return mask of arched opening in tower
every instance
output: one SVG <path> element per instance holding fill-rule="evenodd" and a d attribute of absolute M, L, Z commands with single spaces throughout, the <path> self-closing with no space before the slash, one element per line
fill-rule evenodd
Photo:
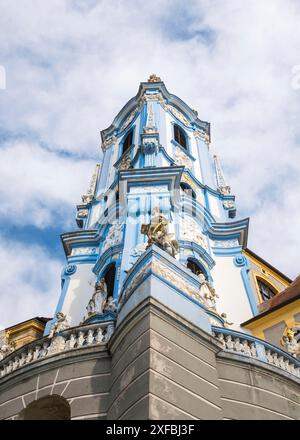
<path fill-rule="evenodd" d="M 203 274 L 207 279 L 207 275 L 201 265 L 198 263 L 193 259 L 189 258 L 188 260 L 187 258 L 187 268 L 192 271 L 195 275 L 200 276 L 198 275 Z"/>
<path fill-rule="evenodd" d="M 71 420 L 71 410 L 69 402 L 64 398 L 58 395 L 49 395 L 32 402 L 24 409 L 21 412 L 18 417 L 18 420 Z"/>
<path fill-rule="evenodd" d="M 106 270 L 104 277 L 107 288 L 108 297 L 112 296 L 113 297 L 114 290 L 115 276 L 116 271 L 116 267 L 115 263 L 111 263 Z"/>
<path fill-rule="evenodd" d="M 133 140 L 133 130 L 131 129 L 124 139 L 122 151 L 122 155 L 131 147 Z"/>
<path fill-rule="evenodd" d="M 194 218 L 196 215 L 196 193 L 192 188 L 190 185 L 185 182 L 181 182 L 180 185 L 181 190 L 183 191 L 185 196 L 189 197 L 191 199 L 192 205 L 191 213 Z M 188 206 L 188 204 L 183 203 L 182 207 L 184 212 L 189 211 L 190 211 L 190 208 Z"/>
<path fill-rule="evenodd" d="M 174 125 L 174 135 L 175 141 L 179 144 L 185 149 L 187 150 L 187 142 L 186 135 L 183 129 L 177 125 Z"/>

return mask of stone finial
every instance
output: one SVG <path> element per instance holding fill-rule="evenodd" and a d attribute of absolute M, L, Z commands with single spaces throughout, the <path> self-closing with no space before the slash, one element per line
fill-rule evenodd
<path fill-rule="evenodd" d="M 224 176 L 223 171 L 221 167 L 220 161 L 218 156 L 214 155 L 213 157 L 215 162 L 215 168 L 217 183 L 218 188 L 222 195 L 227 195 L 231 193 L 231 188 L 226 184 Z"/>
<path fill-rule="evenodd" d="M 156 83 L 157 82 L 161 82 L 161 78 L 155 74 L 151 74 L 149 78 L 148 77 L 148 82 Z"/>

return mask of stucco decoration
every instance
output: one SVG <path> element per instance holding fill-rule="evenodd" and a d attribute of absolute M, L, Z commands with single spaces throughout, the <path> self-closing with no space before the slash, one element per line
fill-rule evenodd
<path fill-rule="evenodd" d="M 218 327 L 220 326 L 220 322 L 215 318 L 210 316 L 210 319 L 209 317 L 211 325 Z"/>
<path fill-rule="evenodd" d="M 15 350 L 15 344 L 9 340 L 9 332 L 6 332 L 4 337 L 1 343 L 0 350 L 0 362 L 5 357 L 11 353 Z"/>
<path fill-rule="evenodd" d="M 247 264 L 247 260 L 243 255 L 239 255 L 234 258 L 234 262 L 236 266 L 241 267 L 245 266 Z"/>
<path fill-rule="evenodd" d="M 78 211 L 77 216 L 77 218 L 86 218 L 88 214 L 88 210 L 85 209 L 83 210 Z"/>
<path fill-rule="evenodd" d="M 138 257 L 143 254 L 146 250 L 147 246 L 147 243 L 141 243 L 136 246 L 131 254 L 132 257 Z"/>
<path fill-rule="evenodd" d="M 84 255 L 95 255 L 97 252 L 97 248 L 93 247 L 85 247 L 83 248 L 73 248 L 71 254 L 71 256 Z"/>
<path fill-rule="evenodd" d="M 184 124 L 184 125 L 189 126 L 190 126 L 190 124 L 186 117 L 183 114 L 183 113 L 178 110 L 173 106 L 171 105 L 165 104 L 164 107 L 164 109 L 170 111 L 173 115 L 174 116 Z"/>
<path fill-rule="evenodd" d="M 154 83 L 159 82 L 161 82 L 161 78 L 155 74 L 151 74 L 149 78 L 148 77 L 148 82 Z"/>
<path fill-rule="evenodd" d="M 175 150 L 175 163 L 178 165 L 183 166 L 189 169 L 193 168 L 192 167 L 192 162 L 184 152 L 178 147 L 176 147 Z"/>
<path fill-rule="evenodd" d="M 220 315 L 223 320 L 224 324 L 224 327 L 227 328 L 233 325 L 234 324 L 233 322 L 229 322 L 227 318 L 227 314 L 223 312 L 224 313 L 220 313 L 222 314 Z"/>
<path fill-rule="evenodd" d="M 226 209 L 231 209 L 235 207 L 235 202 L 231 200 L 228 200 L 223 202 L 223 207 Z"/>
<path fill-rule="evenodd" d="M 175 286 L 180 290 L 181 290 L 193 298 L 202 303 L 203 303 L 200 293 L 197 289 L 193 287 L 178 274 L 175 273 L 170 269 L 167 266 L 163 265 L 158 261 L 154 259 L 152 266 L 152 270 L 163 278 L 165 279 Z"/>
<path fill-rule="evenodd" d="M 62 336 L 57 336 L 53 338 L 50 345 L 48 349 L 48 355 L 52 355 L 60 352 L 64 350 L 66 342 L 64 337 Z"/>
<path fill-rule="evenodd" d="M 132 266 L 137 259 L 138 258 L 146 251 L 147 246 L 147 242 L 145 243 L 139 243 L 133 250 L 130 255 L 130 260 L 129 265 Z"/>
<path fill-rule="evenodd" d="M 121 124 L 120 131 L 122 131 L 132 122 L 139 110 L 139 108 L 135 108 L 127 117 L 122 125 Z"/>
<path fill-rule="evenodd" d="M 106 301 L 104 305 L 104 312 L 116 312 L 117 308 L 117 306 L 115 300 L 112 296 L 109 296 Z"/>
<path fill-rule="evenodd" d="M 132 167 L 131 161 L 130 154 L 126 154 L 128 155 L 125 155 L 120 163 L 119 167 L 117 168 L 120 170 L 126 170 Z"/>
<path fill-rule="evenodd" d="M 149 193 L 162 193 L 168 191 L 168 189 L 167 185 L 148 185 L 150 186 L 145 186 L 139 187 L 141 186 L 132 187 L 130 190 L 130 194 L 135 194 L 144 193 L 142 194 Z"/>
<path fill-rule="evenodd" d="M 50 355 L 54 355 L 74 349 L 88 347 L 99 344 L 105 344 L 110 338 L 114 331 L 114 324 L 111 322 L 98 323 L 98 327 L 89 328 L 89 325 L 85 325 L 81 327 L 77 327 L 71 330 L 67 330 L 56 336 L 51 339 L 45 337 L 41 340 L 34 341 L 34 343 L 29 345 L 27 344 L 20 348 L 13 357 L 10 356 L 7 361 L 0 359 L 0 378 L 9 374 L 16 370 L 26 366 L 34 362 L 38 362 Z"/>
<path fill-rule="evenodd" d="M 157 153 L 159 145 L 158 144 L 158 139 L 155 137 L 144 137 L 142 143 L 142 149 L 145 154 L 150 154 Z"/>
<path fill-rule="evenodd" d="M 200 139 L 206 143 L 209 144 L 210 140 L 210 137 L 208 133 L 204 131 L 197 129 L 194 132 L 194 134 L 195 138 L 199 138 Z"/>
<path fill-rule="evenodd" d="M 157 101 L 164 105 L 165 101 L 165 100 L 162 95 L 161 92 L 157 92 L 151 93 L 147 92 L 149 93 L 145 93 L 142 98 L 142 102 Z"/>
<path fill-rule="evenodd" d="M 113 135 L 114 136 L 111 136 L 105 139 L 106 140 L 102 143 L 102 147 L 103 151 L 107 150 L 109 148 L 117 142 L 117 137 Z"/>
<path fill-rule="evenodd" d="M 74 264 L 69 264 L 65 267 L 64 272 L 64 274 L 68 276 L 72 275 L 76 272 L 77 268 L 78 267 Z"/>
<path fill-rule="evenodd" d="M 199 245 L 205 249 L 205 250 L 209 250 L 208 249 L 207 243 L 205 237 L 200 231 L 200 226 L 196 221 L 191 218 L 186 216 L 187 217 L 181 218 L 180 225 L 181 223 L 180 230 L 180 236 L 181 240 L 193 242 Z"/>
<path fill-rule="evenodd" d="M 109 248 L 115 245 L 116 245 L 122 241 L 123 233 L 123 225 L 121 224 L 116 223 L 111 226 L 107 235 L 104 242 L 102 249 L 102 253 Z"/>
<path fill-rule="evenodd" d="M 156 259 L 154 259 L 143 267 L 137 274 L 124 291 L 121 300 L 122 304 L 130 294 L 136 287 L 140 282 L 146 274 L 150 272 L 156 274 L 162 278 L 184 293 L 200 303 L 204 304 L 199 290 L 186 280 Z"/>
<path fill-rule="evenodd" d="M 214 247 L 225 248 L 229 248 L 239 246 L 239 242 L 238 239 L 234 239 L 232 240 L 220 240 L 214 241 Z"/>

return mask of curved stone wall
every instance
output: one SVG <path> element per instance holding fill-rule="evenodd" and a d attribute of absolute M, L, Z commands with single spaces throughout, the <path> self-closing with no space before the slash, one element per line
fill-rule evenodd
<path fill-rule="evenodd" d="M 56 395 L 64 397 L 70 403 L 72 419 L 101 419 L 106 418 L 107 406 L 110 381 L 110 368 L 111 360 L 106 347 L 83 348 L 49 358 L 23 368 L 0 380 L 0 419 L 17 419 L 20 412 L 32 402 L 46 396 Z"/>
<path fill-rule="evenodd" d="M 106 419 L 111 420 L 124 419 L 178 419 L 182 420 L 209 419 L 300 419 L 300 379 L 291 373 L 275 365 L 262 362 L 253 350 L 252 357 L 245 355 L 248 346 L 244 345 L 244 353 L 222 350 L 223 341 L 204 331 L 153 298 L 147 297 L 120 322 L 109 341 L 97 345 L 95 340 L 88 344 L 41 358 L 6 374 L 0 380 L 0 419 L 19 419 L 29 404 L 43 397 L 56 395 L 65 398 L 70 405 L 72 419 Z M 240 344 L 233 333 L 235 343 L 238 348 Z"/>
<path fill-rule="evenodd" d="M 236 354 L 220 352 L 217 357 L 217 363 L 223 413 L 223 417 L 227 419 L 246 420 L 285 420 L 300 420 L 300 379 L 292 379 L 290 374 L 278 371 L 278 368 L 267 365 L 252 359 L 246 359 Z"/>

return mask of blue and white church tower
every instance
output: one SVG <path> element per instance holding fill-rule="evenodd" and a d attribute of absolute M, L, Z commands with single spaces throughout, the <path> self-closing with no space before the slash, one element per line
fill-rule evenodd
<path fill-rule="evenodd" d="M 125 105 L 108 128 L 101 132 L 103 157 L 101 164 L 96 164 L 88 189 L 77 209 L 77 230 L 61 235 L 67 262 L 61 273 L 61 291 L 54 319 L 48 321 L 43 337 L 16 348 L 7 332 L 0 348 L 0 419 L 36 420 L 63 419 L 133 420 L 258 419 L 300 419 L 300 372 L 298 327 L 291 322 L 299 322 L 300 316 L 293 304 L 300 300 L 293 284 L 282 294 L 272 297 L 275 287 L 290 283 L 281 273 L 246 248 L 249 219 L 236 219 L 235 197 L 224 177 L 219 158 L 210 151 L 210 124 L 200 119 L 197 112 L 168 91 L 158 76 L 152 74 L 148 81 L 141 83 L 137 95 Z M 278 315 L 278 302 L 267 312 L 260 309 L 283 296 L 287 300 L 283 313 Z M 294 290 L 294 302 L 291 301 L 290 289 Z M 286 330 L 283 318 L 290 321 Z M 259 303 L 259 295 L 266 301 Z"/>
<path fill-rule="evenodd" d="M 56 311 L 67 315 L 71 326 L 105 320 L 115 319 L 117 325 L 147 296 L 151 296 L 206 331 L 211 332 L 211 325 L 225 326 L 244 331 L 239 325 L 257 313 L 255 297 L 249 284 L 247 259 L 242 252 L 246 245 L 248 229 L 248 219 L 236 220 L 235 198 L 225 180 L 219 158 L 210 152 L 210 124 L 198 118 L 198 113 L 176 96 L 169 93 L 161 79 L 155 75 L 151 75 L 147 82 L 141 83 L 137 95 L 126 104 L 115 118 L 111 126 L 101 132 L 103 157 L 101 164 L 97 164 L 87 192 L 78 206 L 76 219 L 79 230 L 61 235 L 67 261 L 62 273 L 62 290 Z M 101 292 L 101 285 L 105 291 L 102 305 L 95 306 L 96 291 Z M 47 333 L 57 318 L 47 324 Z"/>

